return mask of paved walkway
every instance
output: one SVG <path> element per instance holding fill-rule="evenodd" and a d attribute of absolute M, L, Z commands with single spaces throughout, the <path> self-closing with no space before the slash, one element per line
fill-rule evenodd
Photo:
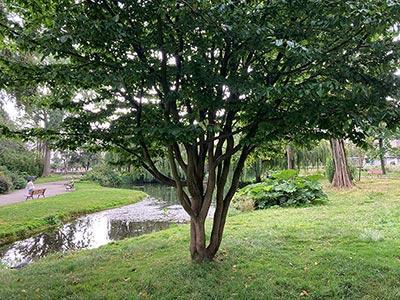
<path fill-rule="evenodd" d="M 65 190 L 64 183 L 68 182 L 66 181 L 60 181 L 58 182 L 53 182 L 41 184 L 35 184 L 35 189 L 42 188 L 46 188 L 45 197 L 53 196 L 67 192 Z M 25 201 L 27 193 L 25 189 L 21 189 L 23 190 L 18 190 L 10 193 L 8 194 L 0 195 L 0 206 L 21 202 Z M 34 196 L 34 200 L 36 200 L 36 196 Z M 32 202 L 32 199 L 27 200 Z"/>

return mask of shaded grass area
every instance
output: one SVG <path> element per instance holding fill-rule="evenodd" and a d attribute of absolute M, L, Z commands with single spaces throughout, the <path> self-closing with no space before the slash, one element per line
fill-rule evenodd
<path fill-rule="evenodd" d="M 350 191 L 338 191 L 326 187 L 330 200 L 327 205 L 303 208 L 279 208 L 240 214 L 229 217 L 222 247 L 215 262 L 199 265 L 190 263 L 188 253 L 189 233 L 188 226 L 178 226 L 156 233 L 113 243 L 98 249 L 50 256 L 21 270 L 0 269 L 0 299 L 57 299 L 61 298 L 78 299 L 299 299 L 400 299 L 400 180 L 384 179 L 363 182 Z"/>
<path fill-rule="evenodd" d="M 93 183 L 76 183 L 76 191 L 42 199 L 29 201 L 0 207 L 0 245 L 5 243 L 30 234 L 48 229 L 58 224 L 62 221 L 70 219 L 82 214 L 98 211 L 105 209 L 134 203 L 143 199 L 147 194 L 137 191 L 122 189 L 105 188 Z"/>

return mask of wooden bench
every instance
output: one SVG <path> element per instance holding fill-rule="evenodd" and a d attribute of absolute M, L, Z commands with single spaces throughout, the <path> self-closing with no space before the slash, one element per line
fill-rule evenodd
<path fill-rule="evenodd" d="M 30 199 L 29 198 L 33 199 L 33 196 L 36 195 L 38 199 L 41 195 L 44 199 L 45 195 L 46 188 L 45 190 L 45 188 L 43 189 L 35 189 L 32 191 L 27 193 L 29 194 L 26 196 L 26 200 Z"/>
<path fill-rule="evenodd" d="M 74 181 L 70 181 L 70 182 L 64 184 L 66 191 L 70 191 L 74 190 Z"/>
<path fill-rule="evenodd" d="M 380 169 L 370 169 L 372 170 L 368 170 L 367 173 L 370 175 L 383 175 L 383 171 Z"/>

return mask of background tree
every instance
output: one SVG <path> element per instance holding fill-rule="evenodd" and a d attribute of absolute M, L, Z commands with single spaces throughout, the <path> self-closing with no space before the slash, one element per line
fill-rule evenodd
<path fill-rule="evenodd" d="M 63 147 L 75 148 L 90 144 L 104 150 L 120 151 L 130 155 L 157 179 L 176 188 L 180 202 L 191 218 L 191 235 L 190 250 L 193 261 L 213 259 L 220 246 L 229 206 L 238 185 L 241 172 L 248 157 L 258 146 L 292 137 L 298 141 L 335 137 L 347 138 L 359 143 L 365 136 L 364 128 L 377 121 L 378 112 L 385 110 L 388 124 L 395 119 L 396 109 L 389 110 L 395 103 L 387 100 L 397 83 L 393 75 L 399 56 L 399 45 L 395 43 L 393 25 L 399 20 L 400 4 L 384 0 L 342 1 L 226 1 L 165 1 L 155 0 L 140 2 L 106 1 L 38 1 L 6 0 L 0 22 L 3 49 L 20 53 L 29 52 L 45 57 L 53 56 L 55 62 L 31 64 L 3 55 L 0 62 L 0 85 L 9 89 L 14 85 L 26 86 L 35 83 L 45 84 L 54 96 L 51 106 L 70 110 L 60 132 L 47 132 Z M 210 240 L 206 241 L 205 222 L 213 197 L 215 197 L 215 210 Z M 164 174 L 156 167 L 157 160 L 168 157 L 171 174 Z M 10 17 L 11 12 L 21 18 L 21 23 Z M 88 94 L 82 98 L 82 91 Z"/>
<path fill-rule="evenodd" d="M 30 176 L 39 176 L 43 168 L 41 162 L 28 146 L 28 145 L 19 139 L 13 139 L 4 137 L 0 135 L 0 193 L 8 192 L 8 190 L 25 188 L 26 182 L 26 178 Z M 6 111 L 3 107 L 3 103 L 7 97 L 7 94 L 0 92 L 0 127 L 5 126 L 16 129 L 17 125 L 13 121 L 8 115 Z"/>
<path fill-rule="evenodd" d="M 287 145 L 286 149 L 287 165 L 287 169 L 295 169 L 295 163 L 294 150 L 292 146 L 293 145 Z"/>
<path fill-rule="evenodd" d="M 95 153 L 84 151 L 75 151 L 70 154 L 69 163 L 70 164 L 68 165 L 77 167 L 82 168 L 86 171 L 89 171 L 91 167 L 99 163 L 101 158 L 101 154 L 99 153 Z"/>
<path fill-rule="evenodd" d="M 64 116 L 64 112 L 59 109 L 53 109 L 49 108 L 48 103 L 52 101 L 50 91 L 43 86 L 39 86 L 33 87 L 23 90 L 19 88 L 12 91 L 16 100 L 17 106 L 24 113 L 20 119 L 21 126 L 25 127 L 42 128 L 45 130 L 59 130 L 59 128 Z M 52 149 L 51 141 L 44 137 L 35 140 L 37 154 L 43 162 L 43 170 L 41 176 L 45 177 L 50 175 L 51 167 L 51 147 Z"/>
<path fill-rule="evenodd" d="M 331 139 L 330 141 L 332 154 L 334 174 L 333 173 L 332 185 L 335 187 L 344 188 L 348 188 L 353 186 L 353 184 L 349 168 L 348 163 L 345 146 L 345 143 L 343 139 Z"/>
<path fill-rule="evenodd" d="M 386 155 L 398 156 L 398 151 L 397 147 L 393 147 L 392 144 L 394 142 L 400 137 L 400 134 L 398 130 L 392 130 L 388 129 L 384 123 L 383 123 L 376 127 L 371 129 L 371 138 L 368 144 L 368 150 L 367 154 L 370 159 L 378 159 L 380 163 L 380 167 L 382 172 L 382 174 L 386 174 Z"/>

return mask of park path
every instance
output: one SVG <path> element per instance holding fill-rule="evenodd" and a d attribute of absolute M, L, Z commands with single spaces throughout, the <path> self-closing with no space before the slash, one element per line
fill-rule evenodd
<path fill-rule="evenodd" d="M 64 183 L 66 183 L 66 181 L 60 181 L 56 182 L 52 182 L 40 184 L 35 184 L 35 189 L 44 188 L 46 188 L 45 196 L 47 197 L 56 195 L 61 194 L 66 192 L 65 190 Z M 18 190 L 7 194 L 1 195 L 0 196 L 0 206 L 21 202 L 25 201 L 27 193 L 25 189 L 21 189 L 23 190 Z M 29 201 L 33 201 L 36 200 L 36 195 L 35 197 L 33 200 L 32 199 L 26 200 Z"/>

